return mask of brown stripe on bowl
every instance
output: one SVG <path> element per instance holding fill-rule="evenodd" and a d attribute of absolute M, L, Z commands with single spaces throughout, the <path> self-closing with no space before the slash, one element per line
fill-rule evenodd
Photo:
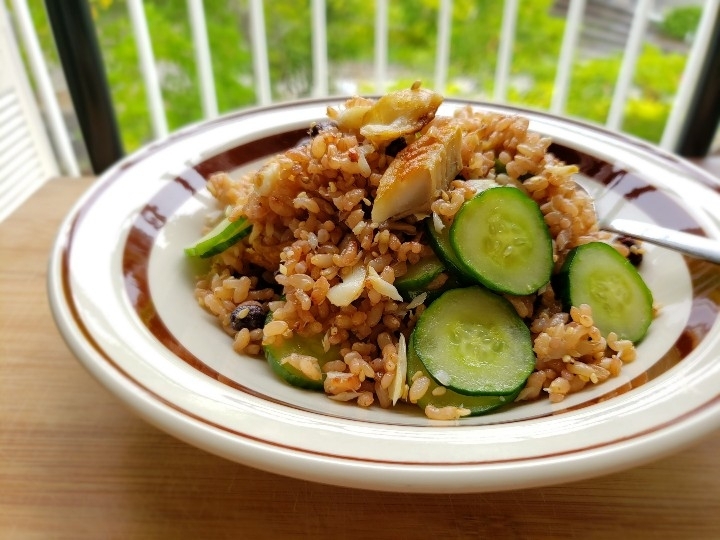
<path fill-rule="evenodd" d="M 155 238 L 166 220 L 203 185 L 204 180 L 215 172 L 231 170 L 287 149 L 295 144 L 306 134 L 306 130 L 292 130 L 258 139 L 223 151 L 195 165 L 175 178 L 156 194 L 139 213 L 130 231 L 123 253 L 123 271 L 128 294 L 139 317 L 156 338 L 179 358 L 206 375 L 234 388 L 279 403 L 276 397 L 258 393 L 212 368 L 185 348 L 178 336 L 173 335 L 157 311 L 151 297 L 148 280 L 150 253 Z M 666 193 L 656 188 L 640 176 L 587 153 L 556 143 L 550 149 L 560 158 L 579 165 L 581 172 L 608 186 L 609 190 L 623 197 L 662 225 L 704 235 L 703 228 L 691 215 Z M 689 266 L 694 288 L 694 296 L 688 323 L 673 346 L 648 369 L 647 373 L 635 378 L 627 390 L 661 375 L 692 352 L 708 333 L 720 311 L 720 299 L 710 294 L 715 289 L 696 285 L 698 275 L 706 270 L 702 262 L 694 261 Z M 590 405 L 619 393 L 615 390 L 597 399 L 588 400 L 580 406 Z M 288 406 L 297 408 L 295 404 L 282 402 Z"/>

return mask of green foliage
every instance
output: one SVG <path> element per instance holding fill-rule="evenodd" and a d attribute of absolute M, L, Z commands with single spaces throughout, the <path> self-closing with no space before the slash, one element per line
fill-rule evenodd
<path fill-rule="evenodd" d="M 619 73 L 622 60 L 622 54 L 618 53 L 607 57 L 587 60 L 576 63 L 572 74 L 568 99 L 566 110 L 568 114 L 579 117 L 598 123 L 605 122 L 609 110 L 616 81 Z"/>
<path fill-rule="evenodd" d="M 278 99 L 286 99 L 298 96 L 306 95 L 310 92 L 312 83 L 312 43 L 310 11 L 305 9 L 299 9 L 296 2 L 265 2 L 265 18 L 266 22 L 269 60 L 274 90 L 274 97 Z"/>
<path fill-rule="evenodd" d="M 219 111 L 225 112 L 253 104 L 256 99 L 253 82 L 254 78 L 252 66 L 250 40 L 250 25 L 246 2 L 228 2 L 228 0 L 204 0 L 206 23 Z M 188 15 L 185 10 L 185 2 L 173 1 L 182 8 L 180 17 L 187 19 Z M 188 46 L 192 47 L 189 33 L 182 38 L 188 42 Z M 196 72 L 194 84 L 199 85 Z"/>
<path fill-rule="evenodd" d="M 163 2 L 145 2 L 144 8 L 161 85 L 163 101 L 169 129 L 173 130 L 202 118 L 199 84 L 186 2 L 175 0 Z M 126 149 L 130 152 L 153 138 L 146 93 L 142 79 L 137 49 L 125 3 L 117 1 L 95 6 L 96 23 L 109 81 Z M 246 9 L 236 3 L 223 0 L 205 0 L 206 17 L 219 110 L 226 111 L 252 104 L 255 100 L 252 79 L 252 71 Z"/>
<path fill-rule="evenodd" d="M 682 6 L 670 10 L 666 13 L 660 25 L 660 29 L 669 37 L 682 40 L 693 34 L 698 26 L 703 9 L 699 6 Z"/>
<path fill-rule="evenodd" d="M 173 130 L 202 118 L 200 90 L 186 0 L 149 0 L 144 2 L 169 128 Z M 131 151 L 154 138 L 136 46 L 125 0 L 90 0 L 126 150 Z M 503 2 L 492 0 L 454 0 L 452 16 L 447 87 L 436 89 L 448 95 L 492 100 L 503 16 Z M 521 0 L 513 47 L 507 100 L 519 105 L 542 109 L 550 106 L 560 50 L 565 29 L 565 18 L 553 13 L 554 0 Z M 203 0 L 219 110 L 223 113 L 256 103 L 252 53 L 251 24 L 248 0 Z M 296 0 L 265 0 L 264 11 L 273 100 L 283 100 L 310 95 L 312 88 L 312 25 L 309 0 L 300 5 Z M 355 84 L 359 93 L 374 93 L 375 23 L 375 2 L 364 0 L 326 0 L 327 46 L 331 83 L 348 80 Z M 406 87 L 419 78 L 427 87 L 434 83 L 439 0 L 394 0 L 389 2 L 388 61 L 393 78 L 387 88 Z M 632 97 L 626 104 L 624 130 L 652 141 L 659 141 L 685 62 L 685 56 L 646 45 L 637 65 Z M 621 52 L 591 59 L 575 59 L 565 113 L 597 123 L 605 123 L 622 60 Z M 696 27 L 700 8 L 680 8 L 667 15 L 662 27 L 667 31 L 686 34 Z M 58 62 L 41 0 L 28 0 L 48 61 Z M 345 92 L 344 87 L 331 85 L 330 92 Z"/>
<path fill-rule="evenodd" d="M 623 129 L 644 139 L 654 142 L 659 142 L 685 67 L 686 56 L 675 53 L 665 53 L 655 46 L 646 45 L 638 62 L 635 77 L 635 85 L 639 92 L 637 96 L 631 98 L 626 105 Z"/>
<path fill-rule="evenodd" d="M 327 22 L 327 46 L 329 62 L 336 65 L 344 63 L 351 63 L 364 64 L 372 62 L 374 51 L 374 26 L 375 8 L 374 3 L 363 0 L 327 0 L 326 18 Z"/>

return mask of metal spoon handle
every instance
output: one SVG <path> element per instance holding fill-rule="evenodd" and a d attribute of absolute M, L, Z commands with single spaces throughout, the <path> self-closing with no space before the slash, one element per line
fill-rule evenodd
<path fill-rule="evenodd" d="M 601 224 L 602 229 L 619 234 L 629 236 L 678 251 L 692 257 L 706 260 L 720 265 L 720 242 L 715 240 L 642 222 L 618 218 L 610 220 Z"/>

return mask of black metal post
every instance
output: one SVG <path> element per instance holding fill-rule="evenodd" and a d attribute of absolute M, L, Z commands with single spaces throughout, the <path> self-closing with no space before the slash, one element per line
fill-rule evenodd
<path fill-rule="evenodd" d="M 100 174 L 124 155 L 123 148 L 96 31 L 87 0 L 44 0 L 65 76 L 93 170 L 95 174 Z"/>
<path fill-rule="evenodd" d="M 714 137 L 720 123 L 720 10 L 714 23 L 713 34 L 703 64 L 696 89 L 683 125 L 676 151 L 681 155 L 687 157 L 701 157 L 707 155 Z"/>

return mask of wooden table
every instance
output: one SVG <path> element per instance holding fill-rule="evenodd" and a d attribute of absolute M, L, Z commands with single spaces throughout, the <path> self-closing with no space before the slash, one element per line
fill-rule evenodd
<path fill-rule="evenodd" d="M 66 347 L 50 316 L 45 287 L 47 257 L 59 223 L 91 180 L 57 179 L 47 184 L 0 226 L 0 539 L 161 538 L 350 538 L 521 538 L 720 538 L 720 432 L 716 432 L 692 448 L 666 459 L 630 471 L 568 485 L 493 494 L 461 495 L 419 495 L 379 493 L 333 487 L 277 476 L 230 462 L 180 442 L 140 420 L 88 375 Z M 720 170 L 720 158 L 711 165 Z"/>

